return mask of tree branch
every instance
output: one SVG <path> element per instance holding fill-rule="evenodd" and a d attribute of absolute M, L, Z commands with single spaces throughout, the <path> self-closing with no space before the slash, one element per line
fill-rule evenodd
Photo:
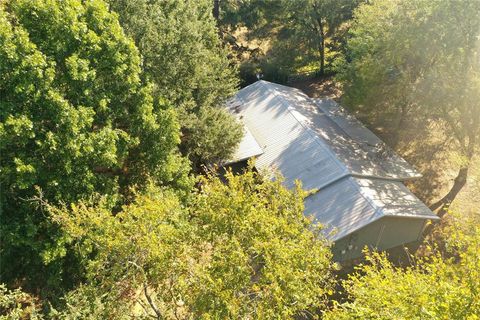
<path fill-rule="evenodd" d="M 144 294 L 149 304 L 155 313 L 157 317 L 157 319 L 163 319 L 163 317 L 160 311 L 152 299 L 148 292 L 147 286 L 148 285 L 144 284 Z"/>

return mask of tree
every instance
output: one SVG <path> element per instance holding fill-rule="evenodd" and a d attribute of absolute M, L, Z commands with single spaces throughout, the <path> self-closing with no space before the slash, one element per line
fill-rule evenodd
<path fill-rule="evenodd" d="M 232 154 L 232 148 L 238 144 L 238 137 L 243 136 L 243 127 L 238 125 L 238 123 L 232 116 L 221 109 L 217 108 L 202 108 L 197 115 L 192 116 L 185 115 L 188 119 L 183 130 L 183 137 L 184 141 L 180 148 L 185 152 L 189 154 L 196 171 L 200 171 L 199 164 L 211 164 L 220 163 Z"/>
<path fill-rule="evenodd" d="M 445 231 L 447 251 L 442 253 L 438 248 L 433 248 L 433 253 L 428 257 L 413 260 L 413 265 L 405 268 L 395 267 L 384 254 L 374 253 L 368 255 L 367 263 L 358 267 L 356 272 L 344 283 L 348 296 L 349 302 L 338 304 L 331 311 L 326 314 L 325 319 L 471 319 L 477 319 L 480 312 L 480 272 L 480 261 L 479 257 L 480 247 L 480 231 L 478 219 L 467 219 L 455 216 L 455 222 Z"/>
<path fill-rule="evenodd" d="M 353 10 L 360 1 L 356 0 L 344 0 L 340 1 L 330 0 L 308 0 L 304 1 L 287 1 L 288 5 L 287 7 L 291 14 L 290 19 L 291 23 L 290 27 L 294 30 L 294 34 L 300 42 L 307 43 L 307 47 L 314 51 L 318 52 L 319 66 L 319 71 L 322 76 L 325 72 L 325 63 L 327 46 L 326 39 L 332 40 L 339 28 L 343 23 L 351 18 Z"/>
<path fill-rule="evenodd" d="M 420 85 L 419 103 L 431 110 L 433 116 L 441 120 L 456 143 L 461 160 L 457 175 L 451 188 L 444 197 L 430 207 L 434 210 L 438 209 L 439 216 L 443 217 L 447 212 L 449 206 L 466 184 L 473 158 L 480 150 L 480 103 L 478 99 L 480 92 L 480 49 L 479 45 L 480 31 L 480 22 L 476 18 L 480 12 L 480 3 L 476 1 L 469 1 L 462 4 L 451 0 L 438 8 L 435 16 L 435 20 L 445 21 L 441 26 L 438 33 L 448 45 L 442 49 L 434 59 L 438 59 L 433 64 Z"/>
<path fill-rule="evenodd" d="M 355 18 L 350 31 L 351 37 L 348 41 L 347 50 L 347 63 L 339 77 L 345 85 L 345 92 L 344 103 L 351 107 L 371 114 L 377 112 L 389 115 L 392 120 L 392 133 L 397 133 L 393 139 L 392 144 L 397 145 L 399 141 L 399 134 L 405 123 L 407 116 L 416 106 L 414 81 L 424 72 L 422 68 L 428 64 L 428 60 L 432 53 L 430 48 L 424 48 L 426 52 L 413 49 L 421 46 L 428 36 L 424 33 L 418 31 L 428 27 L 424 20 L 418 19 L 411 15 L 399 13 L 401 5 L 399 1 L 377 1 L 370 4 L 364 4 L 355 11 Z M 424 2 L 412 2 L 411 6 L 417 7 L 411 11 L 421 14 L 427 10 Z M 410 9 L 405 4 L 405 11 Z M 423 3 L 423 7 L 419 4 Z"/>
<path fill-rule="evenodd" d="M 35 298 L 19 289 L 13 290 L 8 290 L 4 284 L 0 284 L 0 319 L 16 320 L 27 319 L 35 320 L 39 320 L 43 319 L 38 303 Z"/>
<path fill-rule="evenodd" d="M 160 319 L 183 319 L 200 318 L 204 319 L 231 318 L 239 319 L 289 317 L 313 313 L 325 307 L 328 294 L 333 288 L 331 271 L 334 267 L 328 245 L 319 233 L 319 229 L 303 216 L 303 192 L 298 188 L 293 191 L 286 190 L 280 182 L 264 181 L 256 174 L 250 171 L 239 177 L 227 172 L 226 184 L 216 177 L 200 178 L 201 190 L 196 193 L 188 207 L 182 208 L 173 193 L 151 190 L 148 195 L 141 196 L 115 216 L 101 207 L 74 206 L 71 212 L 64 209 L 51 209 L 51 213 L 85 257 L 90 257 L 87 283 L 69 295 L 65 317 L 72 313 L 85 315 L 102 310 L 110 316 L 120 319 L 132 316 L 149 316 Z"/>
<path fill-rule="evenodd" d="M 20 281 L 27 290 L 38 289 L 45 295 L 50 290 L 57 291 L 78 281 L 79 274 L 74 257 L 67 257 L 62 232 L 50 222 L 31 200 L 40 190 L 44 200 L 54 204 L 94 200 L 98 194 L 108 198 L 110 208 L 130 200 L 130 187 L 143 188 L 149 180 L 159 185 L 173 185 L 179 189 L 189 190 L 191 183 L 186 174 L 188 169 L 178 155 L 177 146 L 180 140 L 175 114 L 171 108 L 152 103 L 151 85 L 141 82 L 140 56 L 133 42 L 125 36 L 114 14 L 109 13 L 103 1 L 88 1 L 19 0 L 3 2 L 0 6 L 0 142 L 1 165 L 0 178 L 1 187 L 0 202 L 2 247 L 0 256 L 2 280 L 10 282 Z"/>
<path fill-rule="evenodd" d="M 422 117 L 424 123 L 431 120 L 441 123 L 447 135 L 452 137 L 463 160 L 453 186 L 449 193 L 430 208 L 439 210 L 439 216 L 446 214 L 446 209 L 466 183 L 469 165 L 479 145 L 480 137 L 480 106 L 477 100 L 479 92 L 480 71 L 478 45 L 480 22 L 476 17 L 480 12 L 480 3 L 476 1 L 387 1 L 380 0 L 360 6 L 355 12 L 355 20 L 351 29 L 351 38 L 348 42 L 349 56 L 341 77 L 345 85 L 345 103 L 356 110 L 387 114 L 394 124 L 392 128 L 397 135 L 393 142 L 395 146 L 399 140 L 399 134 L 409 116 L 414 117 Z"/>
<path fill-rule="evenodd" d="M 195 168 L 202 164 L 207 164 L 218 157 L 225 159 L 232 155 L 242 136 L 240 125 L 224 110 L 210 110 L 222 106 L 226 98 L 230 97 L 235 91 L 237 84 L 236 72 L 227 59 L 228 53 L 221 45 L 215 21 L 212 16 L 213 1 L 209 0 L 170 0 L 166 1 L 128 0 L 109 0 L 112 10 L 118 13 L 122 25 L 128 34 L 133 37 L 144 59 L 143 67 L 145 75 L 154 82 L 155 98 L 171 101 L 179 110 L 179 118 L 184 136 L 182 140 L 182 152 L 188 155 Z M 208 122 L 220 127 L 231 128 L 237 126 L 231 130 L 224 130 L 221 135 L 206 130 L 203 135 L 192 136 L 188 133 L 195 131 L 202 131 L 202 127 L 206 127 Z M 201 153 L 195 146 L 202 145 Z M 217 115 L 223 113 L 222 117 Z"/>
<path fill-rule="evenodd" d="M 360 0 L 343 0 L 339 1 L 327 0 L 303 0 L 299 1 L 287 0 L 279 1 L 228 1 L 222 2 L 224 13 L 221 21 L 225 29 L 233 29 L 242 25 L 248 28 L 251 36 L 267 39 L 271 45 L 267 56 L 275 61 L 273 67 L 287 69 L 291 72 L 300 67 L 311 66 L 313 62 L 321 75 L 325 74 L 327 62 L 331 63 L 340 56 L 345 23 L 351 18 L 353 9 L 359 4 Z"/>

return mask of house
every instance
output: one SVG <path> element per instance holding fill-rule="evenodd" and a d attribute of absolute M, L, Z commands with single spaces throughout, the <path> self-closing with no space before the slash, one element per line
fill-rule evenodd
<path fill-rule="evenodd" d="M 402 182 L 422 177 L 415 169 L 389 148 L 374 134 L 332 100 L 328 99 L 311 99 L 300 90 L 264 81 L 259 81 L 242 89 L 227 103 L 228 110 L 244 123 L 245 131 L 244 138 L 230 164 L 243 162 L 250 158 L 256 158 L 255 165 L 258 170 L 278 170 L 285 178 L 285 186 L 293 187 L 296 179 L 301 180 L 303 188 L 315 191 L 305 199 L 305 214 L 324 226 L 325 235 L 334 242 L 333 251 L 336 259 L 342 261 L 360 257 L 364 246 L 385 250 L 420 240 L 425 224 L 429 221 L 439 219 L 421 201 L 410 192 Z"/>

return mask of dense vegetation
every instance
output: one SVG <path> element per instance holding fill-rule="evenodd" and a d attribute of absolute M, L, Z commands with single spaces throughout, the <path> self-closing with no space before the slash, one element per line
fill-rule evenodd
<path fill-rule="evenodd" d="M 189 207 L 182 207 L 177 197 L 170 192 L 151 190 L 113 217 L 107 208 L 78 205 L 69 210 L 57 209 L 50 213 L 67 231 L 69 238 L 82 256 L 88 257 L 95 251 L 95 258 L 89 261 L 87 267 L 87 283 L 67 296 L 68 308 L 64 314 L 77 314 L 83 317 L 127 319 L 140 315 L 171 319 L 265 318 L 288 317 L 325 307 L 327 294 L 333 286 L 331 274 L 333 265 L 327 245 L 317 240 L 318 230 L 308 228 L 310 223 L 303 215 L 303 193 L 300 189 L 290 192 L 283 188 L 279 182 L 261 181 L 256 174 L 249 172 L 238 177 L 228 173 L 226 184 L 216 177 L 203 178 L 201 191 L 193 193 Z"/>
<path fill-rule="evenodd" d="M 238 53 L 244 82 L 250 81 L 255 73 L 260 73 L 268 80 L 279 82 L 287 81 L 289 75 L 299 72 L 312 72 L 318 75 L 330 74 L 334 71 L 344 55 L 345 37 L 348 26 L 347 21 L 352 18 L 353 9 L 359 5 L 360 0 L 256 0 L 252 1 L 221 1 L 219 20 L 220 27 L 227 42 L 231 43 Z M 246 36 L 250 39 L 256 39 L 260 44 L 267 43 L 256 47 L 247 47 L 237 43 L 236 35 L 241 28 L 248 28 Z M 243 54 L 246 50 L 247 54 L 246 60 Z"/>
<path fill-rule="evenodd" d="M 480 221 L 477 216 L 475 219 L 456 216 L 443 232 L 447 237 L 444 244 L 447 249 L 441 250 L 433 245 L 428 248 L 429 252 L 426 256 L 415 258 L 407 268 L 400 268 L 393 265 L 384 254 L 373 253 L 368 256 L 366 263 L 357 267 L 357 272 L 350 276 L 343 284 L 351 301 L 335 305 L 334 309 L 327 313 L 326 319 L 477 319 L 480 312 L 480 298 L 479 285 L 480 273 L 480 260 L 478 256 L 480 249 Z"/>
<path fill-rule="evenodd" d="M 151 84 L 141 82 L 140 55 L 133 42 L 125 36 L 115 16 L 108 11 L 104 2 L 74 2 L 29 1 L 12 1 L 0 7 L 1 30 L 0 67 L 2 76 L 0 80 L 1 114 L 0 138 L 2 198 L 1 202 L 2 278 L 22 282 L 30 289 L 44 287 L 55 290 L 79 280 L 75 258 L 66 254 L 62 231 L 52 224 L 31 199 L 38 195 L 53 204 L 70 203 L 80 200 L 94 200 L 96 195 L 103 195 L 111 209 L 128 200 L 131 186 L 143 188 L 148 180 L 160 185 L 174 185 L 179 190 L 188 190 L 190 184 L 185 163 L 178 155 L 177 146 L 180 139 L 176 117 L 170 107 L 154 105 Z"/>
<path fill-rule="evenodd" d="M 389 0 L 361 1 L 301 0 L 212 0 L 94 0 L 7 0 L 0 3 L 0 319 L 304 319 L 477 319 L 480 312 L 480 222 L 477 215 L 447 214 L 449 205 L 465 185 L 480 144 L 480 19 L 480 1 Z M 457 176 L 450 191 L 432 206 L 444 219 L 419 254 L 409 256 L 410 262 L 400 266 L 393 264 L 385 253 L 366 252 L 366 260 L 342 281 L 335 276 L 340 266 L 333 261 L 329 242 L 322 237 L 321 228 L 302 216 L 305 193 L 300 186 L 290 191 L 284 188 L 280 177 L 273 182 L 250 168 L 239 176 L 228 172 L 222 176 L 201 169 L 230 158 L 242 135 L 242 128 L 220 105 L 257 72 L 284 82 L 288 75 L 307 70 L 323 75 L 335 72 L 344 89 L 343 104 L 371 119 L 386 119 L 394 136 L 415 116 L 415 123 L 435 123 L 460 158 Z M 252 42 L 268 44 L 265 51 L 238 43 L 238 33 L 243 31 Z M 393 148 L 401 141 L 395 136 L 391 142 Z M 237 78 L 237 66 L 243 79 Z"/>
<path fill-rule="evenodd" d="M 361 7 L 357 11 L 351 30 L 351 37 L 348 41 L 347 49 L 349 62 L 345 64 L 340 77 L 346 85 L 345 103 L 357 110 L 379 116 L 386 115 L 391 120 L 392 130 L 397 135 L 392 144 L 398 143 L 399 134 L 407 121 L 414 115 L 417 120 L 425 124 L 433 121 L 449 134 L 447 139 L 452 141 L 458 151 L 461 160 L 455 182 L 450 191 L 431 208 L 440 210 L 440 216 L 444 215 L 448 206 L 466 183 L 470 166 L 480 144 L 480 104 L 478 99 L 480 90 L 480 67 L 479 38 L 480 22 L 478 15 L 480 8 L 480 1 L 385 1 L 376 1 L 374 5 Z"/>
<path fill-rule="evenodd" d="M 128 0 L 109 0 L 112 9 L 119 14 L 119 19 L 126 33 L 133 38 L 143 57 L 143 76 L 153 82 L 153 92 L 156 99 L 169 102 L 177 108 L 182 134 L 181 152 L 189 158 L 196 169 L 200 166 L 224 159 L 231 155 L 242 134 L 242 129 L 224 109 L 216 108 L 234 93 L 238 81 L 235 74 L 235 70 L 227 58 L 228 52 L 221 44 L 212 14 L 212 2 L 208 0 L 170 0 L 166 1 Z"/>

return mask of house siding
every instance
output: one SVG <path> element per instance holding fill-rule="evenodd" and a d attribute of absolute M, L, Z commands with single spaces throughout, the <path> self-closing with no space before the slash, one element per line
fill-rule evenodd
<path fill-rule="evenodd" d="M 332 248 L 335 260 L 340 261 L 345 261 L 358 258 L 362 256 L 362 250 L 366 247 L 372 250 L 385 250 L 414 242 L 420 240 L 422 230 L 424 229 L 425 220 L 399 217 L 384 217 L 335 242 Z"/>

